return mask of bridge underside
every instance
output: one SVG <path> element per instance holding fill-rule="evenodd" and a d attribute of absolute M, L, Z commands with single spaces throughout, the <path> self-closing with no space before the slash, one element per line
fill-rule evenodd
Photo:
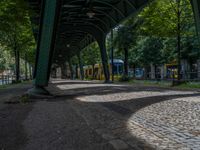
<path fill-rule="evenodd" d="M 50 71 L 52 64 L 62 65 L 73 56 L 79 53 L 82 49 L 95 40 L 98 42 L 100 49 L 105 78 L 108 83 L 110 78 L 108 66 L 108 60 L 106 51 L 105 40 L 107 33 L 125 19 L 138 11 L 148 3 L 148 0 L 29 0 L 30 7 L 33 9 L 34 13 L 36 13 L 32 19 L 33 24 L 36 24 L 34 31 L 35 36 L 38 42 L 37 45 L 37 49 L 36 64 L 34 76 L 34 83 L 37 88 L 41 88 L 41 93 L 43 87 L 48 85 Z M 192 0 L 196 20 L 199 33 L 200 33 L 200 2 L 197 0 Z"/>

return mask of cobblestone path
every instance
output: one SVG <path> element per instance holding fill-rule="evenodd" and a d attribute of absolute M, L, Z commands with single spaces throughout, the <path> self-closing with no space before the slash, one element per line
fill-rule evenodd
<path fill-rule="evenodd" d="M 169 88 L 150 87 L 138 85 L 102 84 L 98 82 L 72 81 L 57 80 L 52 82 L 47 89 L 55 96 L 53 98 L 39 99 L 27 104 L 7 104 L 0 102 L 0 150 L 90 150 L 200 150 L 200 92 L 196 91 L 173 90 Z M 31 86 L 21 87 L 21 90 L 14 90 L 16 93 L 11 89 L 0 91 L 0 95 L 5 101 L 6 97 L 17 99 L 15 96 L 21 94 Z M 9 93 L 12 93 L 11 97 Z"/>
<path fill-rule="evenodd" d="M 121 149 L 134 149 L 138 150 L 147 149 L 166 149 L 173 150 L 177 149 L 184 150 L 200 150 L 200 93 L 197 91 L 189 91 L 165 89 L 166 88 L 136 86 L 105 84 L 87 83 L 79 83 L 74 82 L 72 85 L 68 84 L 55 84 L 53 90 L 55 95 L 71 96 L 77 100 L 71 101 L 71 104 L 77 112 L 77 113 L 81 115 L 92 128 L 104 138 L 110 141 L 111 144 L 117 147 L 121 144 Z"/>

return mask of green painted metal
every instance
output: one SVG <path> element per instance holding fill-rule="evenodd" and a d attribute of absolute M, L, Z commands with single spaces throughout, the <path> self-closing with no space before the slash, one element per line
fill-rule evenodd
<path fill-rule="evenodd" d="M 126 18 L 131 15 L 146 4 L 149 0 L 139 0 L 141 1 L 135 0 L 97 0 L 62 0 L 61 8 L 60 12 L 60 17 L 58 31 L 56 35 L 58 37 L 58 41 L 63 41 L 61 42 L 56 42 L 55 54 L 53 58 L 53 63 L 57 64 L 61 64 L 67 61 L 69 53 L 75 55 L 76 55 L 75 50 L 79 46 L 81 51 L 84 47 L 81 42 L 86 38 L 88 33 L 96 39 L 99 38 L 99 32 L 106 34 L 110 32 L 110 29 L 114 28 L 118 24 Z M 37 10 L 38 16 L 33 17 L 33 22 L 41 17 L 39 14 L 40 10 L 41 0 L 28 0 L 33 9 Z M 96 14 L 91 18 L 86 14 L 90 10 Z M 65 47 L 66 43 L 70 43 L 71 47 L 67 48 Z M 62 59 L 58 56 L 62 54 L 64 56 Z M 39 22 L 34 22 L 37 24 Z"/>
<path fill-rule="evenodd" d="M 196 24 L 198 36 L 200 37 L 200 1 L 198 0 L 192 0 L 192 4 L 194 12 Z"/>
<path fill-rule="evenodd" d="M 79 61 L 80 74 L 81 80 L 84 80 L 84 71 L 82 61 L 80 54 L 80 52 L 77 53 L 78 63 Z"/>
<path fill-rule="evenodd" d="M 50 96 L 50 93 L 43 87 L 39 86 L 35 86 L 27 92 L 29 96 L 33 97 L 32 96 L 35 98 L 37 97 L 40 98 L 40 96 L 48 96 L 46 95 Z"/>
<path fill-rule="evenodd" d="M 105 78 L 105 82 L 108 83 L 110 82 L 110 74 L 109 70 L 108 59 L 106 47 L 106 36 L 103 36 L 105 37 L 101 37 L 103 38 L 98 42 L 100 49 L 101 56 L 103 68 Z"/>
<path fill-rule="evenodd" d="M 37 45 L 39 46 L 38 48 L 39 52 L 37 64 L 36 73 L 34 84 L 37 86 L 44 86 L 48 85 L 48 69 L 51 64 L 50 65 L 51 61 L 50 58 L 52 54 L 52 49 L 54 49 L 54 47 L 52 45 L 53 39 L 55 27 L 56 9 L 57 4 L 56 0 L 45 0 L 45 5 L 43 15 L 42 30 L 40 40 L 40 44 Z"/>
<path fill-rule="evenodd" d="M 68 61 L 72 56 L 77 55 L 77 46 L 80 51 L 89 44 L 95 40 L 99 43 L 101 54 L 102 61 L 106 82 L 109 82 L 110 78 L 108 63 L 108 58 L 105 43 L 105 38 L 107 33 L 119 23 L 134 12 L 145 4 L 149 0 L 143 0 L 139 1 L 135 0 L 125 0 L 121 1 L 117 0 L 86 0 L 88 1 L 80 0 L 62 0 L 60 12 L 60 17 L 58 29 L 56 35 L 53 35 L 54 28 L 53 27 L 53 22 L 55 22 L 56 4 L 55 0 L 45 0 L 45 9 L 44 13 L 43 22 L 50 22 L 49 26 L 43 25 L 41 35 L 39 39 L 38 57 L 36 63 L 35 81 L 35 85 L 40 86 L 46 86 L 48 83 L 49 69 L 51 65 L 52 48 L 50 43 L 55 42 L 51 40 L 53 36 L 57 37 L 55 45 L 55 49 L 53 59 L 53 64 L 61 65 Z M 41 11 L 39 7 L 37 7 L 41 5 L 41 0 L 29 0 L 30 4 L 40 12 Z M 95 14 L 91 19 L 86 13 L 91 9 Z M 94 39 L 86 43 L 87 37 L 89 35 Z M 66 45 L 70 45 L 70 47 L 66 47 Z M 58 57 L 62 55 L 62 58 Z"/>
<path fill-rule="evenodd" d="M 114 39 L 113 28 L 111 31 L 111 57 L 112 71 L 112 83 L 114 80 L 114 44 L 113 37 Z"/>
<path fill-rule="evenodd" d="M 119 23 L 143 8 L 150 0 L 43 0 L 45 8 L 43 12 L 40 7 L 42 0 L 28 0 L 30 4 L 38 14 L 31 21 L 42 19 L 42 24 L 41 34 L 39 31 L 39 38 L 38 47 L 37 51 L 38 55 L 36 63 L 35 80 L 35 86 L 46 86 L 48 83 L 48 79 L 50 72 L 51 58 L 54 53 L 53 59 L 53 63 L 58 65 L 62 65 L 72 57 L 76 55 L 89 44 L 95 40 L 99 43 L 101 51 L 102 62 L 105 76 L 107 81 L 109 81 L 110 77 L 108 66 L 108 59 L 106 51 L 105 40 L 106 34 L 109 33 L 112 28 L 116 27 Z M 200 36 L 200 0 L 191 0 L 193 7 L 199 38 Z M 60 19 L 56 21 L 56 7 L 58 7 L 57 1 L 63 1 L 59 5 L 62 9 L 59 10 L 60 15 Z M 87 38 L 89 34 L 94 39 L 89 42 L 85 42 Z M 90 17 L 86 14 L 91 11 L 95 13 L 94 17 Z M 57 30 L 55 28 L 55 23 L 59 24 Z M 66 47 L 69 43 L 71 47 Z M 34 23 L 38 25 L 38 21 Z"/>

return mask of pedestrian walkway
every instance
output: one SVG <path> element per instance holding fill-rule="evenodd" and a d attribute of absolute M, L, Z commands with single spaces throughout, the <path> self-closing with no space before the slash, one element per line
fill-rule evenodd
<path fill-rule="evenodd" d="M 196 91 L 191 91 L 175 90 L 162 88 L 137 85 L 103 84 L 99 82 L 55 80 L 49 85 L 48 90 L 55 96 L 52 98 L 36 100 L 28 104 L 6 104 L 0 101 L 0 149 L 9 150 L 15 149 L 24 150 L 33 150 L 37 149 L 44 150 L 135 150 L 188 150 L 200 150 L 200 93 Z M 9 88 L 4 96 L 9 93 Z M 21 92 L 27 89 L 30 87 L 26 87 Z M 0 90 L 2 96 L 3 94 Z"/>

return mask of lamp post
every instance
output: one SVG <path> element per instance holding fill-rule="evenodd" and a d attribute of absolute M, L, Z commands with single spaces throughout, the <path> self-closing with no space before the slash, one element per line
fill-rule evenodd
<path fill-rule="evenodd" d="M 114 50 L 113 37 L 113 28 L 111 31 L 111 58 L 112 72 L 112 83 L 114 80 Z"/>

